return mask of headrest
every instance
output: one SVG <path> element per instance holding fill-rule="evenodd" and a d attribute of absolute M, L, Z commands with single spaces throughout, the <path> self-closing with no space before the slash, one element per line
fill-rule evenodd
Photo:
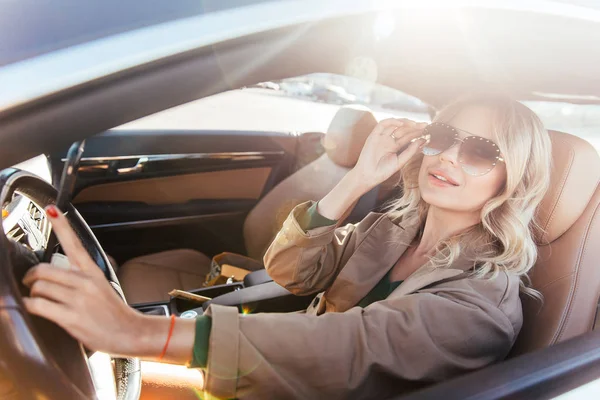
<path fill-rule="evenodd" d="M 367 138 L 377 123 L 377 121 L 374 116 L 368 108 L 356 105 L 342 106 L 337 112 L 332 121 L 323 140 L 323 145 L 330 159 L 337 164 L 344 167 L 351 168 L 355 165 L 365 142 Z"/>
<path fill-rule="evenodd" d="M 541 243 L 550 243 L 559 237 L 569 229 L 583 213 L 592 196 L 595 192 L 600 179 L 600 158 L 597 151 L 590 143 L 576 136 L 556 131 L 549 131 L 552 144 L 552 167 L 550 188 L 540 205 L 538 211 L 538 220 L 544 232 L 541 238 Z"/>

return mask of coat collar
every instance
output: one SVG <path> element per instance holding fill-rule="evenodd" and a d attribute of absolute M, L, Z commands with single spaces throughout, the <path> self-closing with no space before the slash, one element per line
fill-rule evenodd
<path fill-rule="evenodd" d="M 393 220 L 385 213 L 377 221 L 354 251 L 332 285 L 325 293 L 327 312 L 343 312 L 355 306 L 384 276 L 395 264 L 413 240 L 417 233 L 418 227 L 414 225 L 404 225 Z M 413 273 L 395 290 L 391 296 L 406 295 L 438 281 L 454 277 L 463 273 L 470 268 L 469 264 L 466 260 L 462 259 L 456 262 L 452 268 L 437 268 L 428 262 Z"/>

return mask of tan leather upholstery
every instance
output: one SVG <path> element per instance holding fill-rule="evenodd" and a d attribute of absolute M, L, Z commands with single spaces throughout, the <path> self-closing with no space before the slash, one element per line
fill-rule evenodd
<path fill-rule="evenodd" d="M 264 253 L 293 207 L 308 200 L 318 200 L 330 191 L 357 161 L 365 141 L 377 122 L 372 113 L 366 108 L 358 106 L 344 106 L 338 110 L 323 140 L 326 153 L 279 183 L 253 208 L 247 217 L 243 228 L 246 248 L 249 256 L 260 261 Z M 210 266 L 209 258 L 198 252 L 191 250 L 176 250 L 139 257 L 126 262 L 119 270 L 118 275 L 129 303 L 147 302 L 168 299 L 167 292 L 175 288 L 188 289 L 200 287 Z"/>
<path fill-rule="evenodd" d="M 284 180 L 268 193 L 252 210 L 247 216 L 244 226 L 244 238 L 248 256 L 255 259 L 262 259 L 264 253 L 292 209 L 297 205 L 307 200 L 318 200 L 331 190 L 349 170 L 334 163 L 326 153 L 316 160 L 298 171 L 291 176 Z"/>
<path fill-rule="evenodd" d="M 533 287 L 544 295 L 544 305 L 523 295 L 524 325 L 513 350 L 514 355 L 545 347 L 584 333 L 592 329 L 600 292 L 600 217 L 597 212 L 600 201 L 600 192 L 598 185 L 600 178 L 600 158 L 594 148 L 582 139 L 564 133 L 550 132 L 553 144 L 553 170 L 550 190 L 540 207 L 539 214 L 542 227 L 547 230 L 539 249 L 539 259 L 530 274 Z"/>
<path fill-rule="evenodd" d="M 596 149 L 584 140 L 572 135 L 550 131 L 553 149 L 553 166 L 551 186 L 540 206 L 538 214 L 538 219 L 545 233 L 541 239 L 545 243 L 551 242 L 567 231 L 582 214 L 596 191 L 600 173 L 600 160 Z"/>
<path fill-rule="evenodd" d="M 132 304 L 148 302 L 169 300 L 168 292 L 173 289 L 189 290 L 201 287 L 210 268 L 211 259 L 198 251 L 187 249 L 177 249 L 138 257 L 128 261 L 118 270 L 118 277 L 128 303 Z"/>
<path fill-rule="evenodd" d="M 262 259 L 264 253 L 293 207 L 308 200 L 318 200 L 328 193 L 356 163 L 367 137 L 377 123 L 373 114 L 365 107 L 352 105 L 341 107 L 334 117 L 323 140 L 323 145 L 327 153 L 284 180 L 268 193 L 254 208 L 249 214 L 244 225 L 244 235 L 246 248 L 249 256 L 256 259 Z"/>
<path fill-rule="evenodd" d="M 377 123 L 375 117 L 366 107 L 353 105 L 340 108 L 329 126 L 323 142 L 324 147 L 331 160 L 338 165 L 347 168 L 352 168 L 356 163 L 367 137 Z"/>

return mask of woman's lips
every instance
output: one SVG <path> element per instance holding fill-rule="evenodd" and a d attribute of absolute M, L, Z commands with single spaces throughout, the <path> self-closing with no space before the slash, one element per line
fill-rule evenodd
<path fill-rule="evenodd" d="M 435 176 L 436 175 L 431 173 L 428 175 L 428 179 L 429 183 L 435 186 L 442 187 L 454 187 L 459 186 L 447 181 L 445 181 Z"/>

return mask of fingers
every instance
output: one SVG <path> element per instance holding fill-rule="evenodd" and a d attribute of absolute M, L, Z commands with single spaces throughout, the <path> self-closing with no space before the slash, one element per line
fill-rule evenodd
<path fill-rule="evenodd" d="M 54 322 L 64 328 L 66 327 L 71 319 L 71 311 L 64 305 L 47 299 L 42 297 L 23 297 L 23 300 L 25 307 L 29 313 L 42 317 Z"/>
<path fill-rule="evenodd" d="M 381 135 L 385 137 L 389 137 L 395 141 L 399 139 L 403 136 L 403 132 L 399 130 L 398 126 L 392 125 L 387 127 L 382 131 Z"/>
<path fill-rule="evenodd" d="M 52 282 L 71 288 L 75 288 L 81 285 L 82 278 L 80 273 L 78 271 L 70 270 L 64 270 L 51 265 L 50 264 L 42 263 L 30 269 L 25 275 L 22 281 L 25 286 L 31 287 L 35 281 L 43 280 Z"/>
<path fill-rule="evenodd" d="M 418 128 L 411 128 L 399 129 L 394 126 L 390 126 L 385 129 L 382 133 L 381 139 L 380 143 L 386 147 L 388 151 L 396 153 L 407 146 L 409 143 L 422 136 L 423 130 L 417 124 Z"/>
<path fill-rule="evenodd" d="M 26 274 L 22 281 L 24 285 L 30 288 L 30 298 L 36 298 L 40 297 L 67 305 L 77 297 L 76 292 L 77 288 L 83 287 L 86 279 L 82 276 L 82 272 L 72 270 L 68 271 L 57 268 L 49 264 L 41 264 L 29 270 Z"/>
<path fill-rule="evenodd" d="M 40 297 L 59 303 L 67 305 L 76 298 L 74 289 L 46 280 L 37 280 L 31 285 L 30 296 L 32 298 L 36 298 Z"/>
<path fill-rule="evenodd" d="M 424 143 L 424 139 L 419 139 L 421 140 L 416 140 L 409 145 L 404 151 L 397 155 L 398 169 L 402 168 L 419 150 L 420 145 Z"/>
<path fill-rule="evenodd" d="M 46 212 L 52 225 L 53 230 L 57 237 L 66 255 L 71 263 L 83 270 L 87 270 L 95 267 L 95 264 L 83 246 L 79 238 L 70 225 L 67 219 L 61 211 L 56 206 L 47 206 Z"/>
<path fill-rule="evenodd" d="M 374 135 L 382 135 L 385 129 L 391 127 L 400 128 L 404 126 L 411 126 L 415 122 L 405 119 L 393 118 L 389 118 L 381 121 L 376 125 L 372 133 Z"/>
<path fill-rule="evenodd" d="M 389 136 L 396 140 L 397 140 L 408 134 L 415 132 L 422 132 L 427 125 L 426 123 L 415 123 L 411 121 L 408 123 L 401 121 L 398 123 L 392 123 L 386 124 L 387 126 L 380 131 L 382 136 Z"/>
<path fill-rule="evenodd" d="M 396 145 L 395 151 L 397 152 L 408 145 L 409 144 L 422 136 L 423 131 L 421 130 L 415 130 L 417 131 L 412 131 L 406 134 L 397 140 L 396 139 L 395 147 Z"/>
<path fill-rule="evenodd" d="M 370 136 L 376 136 L 389 137 L 393 140 L 397 140 L 401 138 L 405 135 L 417 131 L 422 131 L 428 124 L 424 122 L 420 123 L 404 118 L 389 118 L 383 120 L 378 123 L 372 132 Z"/>
<path fill-rule="evenodd" d="M 374 130 L 374 133 L 382 134 L 385 129 L 390 127 L 394 127 L 398 129 L 405 129 L 409 131 L 417 129 L 424 129 L 428 124 L 424 122 L 419 123 L 405 118 L 388 118 L 380 121 Z"/>

